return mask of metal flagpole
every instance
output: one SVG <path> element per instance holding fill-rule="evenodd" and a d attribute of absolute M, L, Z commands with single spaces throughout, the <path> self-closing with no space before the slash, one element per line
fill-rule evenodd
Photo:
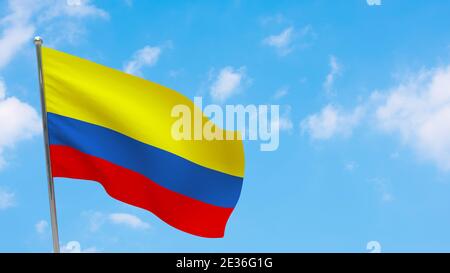
<path fill-rule="evenodd" d="M 41 108 L 43 129 L 44 133 L 44 141 L 46 157 L 46 161 L 48 184 L 48 188 L 50 208 L 51 220 L 53 247 L 55 254 L 60 252 L 57 220 L 54 184 L 51 167 L 50 160 L 49 142 L 47 122 L 47 116 L 45 98 L 44 78 L 43 74 L 42 59 L 41 47 L 43 43 L 42 38 L 38 36 L 34 38 L 34 43 L 36 47 L 37 60 L 38 66 L 38 72 L 40 88 Z"/>

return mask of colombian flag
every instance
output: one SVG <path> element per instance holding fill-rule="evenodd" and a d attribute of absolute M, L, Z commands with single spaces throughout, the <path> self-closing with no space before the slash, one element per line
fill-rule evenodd
<path fill-rule="evenodd" d="M 152 82 L 43 46 L 42 56 L 52 176 L 88 180 L 99 182 L 110 196 L 126 203 L 148 210 L 173 227 L 198 236 L 214 238 L 223 237 L 226 224 L 238 200 L 242 187 L 244 171 L 244 156 L 242 140 L 175 140 L 171 134 L 171 128 L 175 120 L 171 115 L 172 108 L 180 104 L 188 106 L 192 113 L 199 110 L 192 101 L 177 92 Z M 203 114 L 203 123 L 209 120 Z M 214 130 L 223 130 L 217 126 Z"/>

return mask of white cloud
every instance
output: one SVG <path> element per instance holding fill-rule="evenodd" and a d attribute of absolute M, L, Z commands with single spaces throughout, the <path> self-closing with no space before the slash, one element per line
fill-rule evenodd
<path fill-rule="evenodd" d="M 6 66 L 12 59 L 27 43 L 31 44 L 32 38 L 37 29 L 45 32 L 45 30 L 52 30 L 51 26 L 55 26 L 55 19 L 60 19 L 65 22 L 59 25 L 59 32 L 50 31 L 52 35 L 48 35 L 51 40 L 60 40 L 58 36 L 62 35 L 66 38 L 71 32 L 80 33 L 80 31 L 73 28 L 72 30 L 60 26 L 67 26 L 70 18 L 98 17 L 103 18 L 108 18 L 109 16 L 107 12 L 89 3 L 91 1 L 85 0 L 70 0 L 66 1 L 56 0 L 44 0 L 40 1 L 30 0 L 8 0 L 8 12 L 4 17 L 0 19 L 0 27 L 1 31 L 0 38 L 0 69 Z M 80 24 L 76 24 L 80 28 Z"/>
<path fill-rule="evenodd" d="M 37 233 L 42 234 L 46 232 L 49 225 L 47 221 L 43 220 L 38 221 L 35 225 L 35 228 Z"/>
<path fill-rule="evenodd" d="M 286 22 L 287 20 L 283 14 L 279 13 L 278 13 L 274 15 L 266 16 L 262 17 L 260 21 L 261 25 L 266 26 L 266 25 L 275 24 L 280 24 Z"/>
<path fill-rule="evenodd" d="M 80 242 L 76 241 L 70 241 L 66 244 L 64 244 L 60 246 L 60 251 L 63 253 L 94 253 L 99 252 L 95 247 L 91 247 L 84 249 L 82 249 Z"/>
<path fill-rule="evenodd" d="M 356 107 L 351 113 L 347 113 L 329 104 L 323 108 L 320 112 L 309 116 L 301 121 L 301 128 L 303 132 L 307 132 L 312 139 L 325 140 L 337 135 L 344 136 L 350 136 L 354 128 L 354 127 L 358 125 L 363 116 L 364 112 L 363 108 L 360 106 Z"/>
<path fill-rule="evenodd" d="M 29 22 L 32 15 L 33 9 L 36 5 L 31 1 L 15 1 L 11 0 L 8 1 L 9 13 L 0 19 L 1 34 L 0 39 L 0 68 L 6 66 L 15 55 L 23 46 L 26 42 L 31 43 L 31 38 L 36 28 Z"/>
<path fill-rule="evenodd" d="M 39 23 L 46 22 L 55 18 L 64 16 L 65 17 L 73 17 L 77 18 L 90 17 L 96 18 L 109 19 L 109 14 L 105 10 L 101 9 L 90 3 L 91 0 L 44 0 L 39 2 L 36 11 L 40 12 L 36 20 Z"/>
<path fill-rule="evenodd" d="M 109 19 L 109 15 L 105 10 L 101 9 L 90 3 L 90 0 L 69 0 L 65 1 L 57 0 L 44 0 L 41 11 L 35 12 L 40 15 L 36 17 L 36 24 L 40 33 L 44 38 L 46 44 L 54 46 L 61 43 L 77 44 L 83 40 L 83 36 L 88 32 L 86 29 L 86 24 L 82 21 L 86 18 L 91 18 L 107 20 Z"/>
<path fill-rule="evenodd" d="M 176 78 L 180 76 L 184 73 L 184 69 L 173 69 L 169 71 L 169 77 L 174 78 Z"/>
<path fill-rule="evenodd" d="M 150 228 L 150 225 L 134 215 L 125 213 L 113 213 L 108 216 L 108 218 L 112 223 L 124 225 L 134 229 L 146 229 Z"/>
<path fill-rule="evenodd" d="M 373 94 L 372 97 L 378 100 L 379 105 L 376 110 L 376 118 L 379 128 L 386 132 L 398 135 L 405 144 L 413 148 L 421 158 L 434 162 L 443 170 L 450 170 L 450 66 L 447 66 L 417 73 L 402 83 L 383 94 L 378 92 Z"/>
<path fill-rule="evenodd" d="M 132 7 L 133 5 L 133 0 L 124 0 L 124 2 L 128 7 Z"/>
<path fill-rule="evenodd" d="M 278 128 L 278 131 L 285 131 L 289 132 L 292 131 L 293 127 L 293 123 L 290 116 L 291 110 L 291 106 L 289 105 L 284 108 L 284 112 L 281 115 L 277 121 L 272 122 L 271 126 L 272 130 L 276 128 Z"/>
<path fill-rule="evenodd" d="M 109 18 L 109 14 L 105 11 L 99 8 L 94 5 L 90 4 L 91 0 L 67 0 L 66 3 L 68 5 L 62 5 L 60 9 L 64 11 L 68 15 L 84 17 L 87 16 L 98 17 Z M 58 1 L 61 2 L 63 1 Z"/>
<path fill-rule="evenodd" d="M 291 45 L 293 38 L 294 27 L 288 27 L 278 34 L 269 36 L 264 39 L 263 43 L 269 46 L 275 47 L 281 55 L 286 55 L 292 51 Z"/>
<path fill-rule="evenodd" d="M 76 17 L 80 18 L 85 17 L 96 17 L 105 19 L 109 19 L 109 14 L 105 11 L 91 4 L 89 0 L 68 0 L 64 1 L 58 0 L 43 0 L 42 3 L 43 9 L 43 13 L 39 15 L 39 21 L 45 21 L 50 20 L 57 17 L 63 16 Z"/>
<path fill-rule="evenodd" d="M 331 95 L 333 92 L 333 88 L 334 82 L 336 78 L 340 73 L 341 71 L 341 67 L 337 60 L 335 56 L 331 55 L 333 56 L 330 56 L 329 61 L 330 70 L 325 79 L 324 84 L 323 82 L 323 87 L 328 95 Z"/>
<path fill-rule="evenodd" d="M 354 170 L 358 167 L 357 163 L 353 161 L 349 161 L 351 162 L 347 162 L 345 165 L 345 170 L 349 171 L 350 172 Z"/>
<path fill-rule="evenodd" d="M 28 139 L 40 133 L 41 131 L 41 122 L 39 117 L 34 108 L 14 97 L 6 97 L 5 86 L 4 82 L 0 80 L 0 126 L 1 130 L 0 139 L 0 169 L 4 166 L 5 162 L 3 155 L 5 148 L 11 148 L 18 142 L 22 140 Z"/>
<path fill-rule="evenodd" d="M 370 116 L 374 118 L 374 126 L 381 131 L 398 137 L 405 146 L 412 148 L 419 158 L 436 164 L 442 170 L 450 172 L 450 65 L 417 72 L 411 75 L 392 87 L 384 91 L 373 92 L 365 106 L 359 106 L 349 113 L 345 113 L 331 105 L 326 106 L 320 113 L 314 114 L 303 120 L 301 124 L 302 130 L 308 132 L 313 139 L 328 139 L 335 135 L 348 135 L 359 122 L 364 115 L 365 110 L 370 110 Z M 389 156 L 394 159 L 399 157 L 399 153 L 395 152 Z"/>
<path fill-rule="evenodd" d="M 124 72 L 135 75 L 141 75 L 142 73 L 141 69 L 146 66 L 149 67 L 154 66 L 157 62 L 159 58 L 163 48 L 159 47 L 145 46 L 144 48 L 140 49 L 134 53 L 130 61 L 127 62 L 124 67 Z"/>
<path fill-rule="evenodd" d="M 66 0 L 67 5 L 70 6 L 81 6 L 82 4 L 82 0 Z"/>
<path fill-rule="evenodd" d="M 283 87 L 282 87 L 277 90 L 276 91 L 274 95 L 273 96 L 274 99 L 279 99 L 286 96 L 289 92 L 289 87 L 285 86 Z"/>
<path fill-rule="evenodd" d="M 0 79 L 0 101 L 5 99 L 6 95 L 6 86 L 3 80 Z"/>
<path fill-rule="evenodd" d="M 126 226 L 135 229 L 139 229 L 144 230 L 150 228 L 149 224 L 143 221 L 138 217 L 132 214 L 124 213 L 111 213 L 109 214 L 96 211 L 86 211 L 81 214 L 87 218 L 89 224 L 88 227 L 91 232 L 95 232 L 99 230 L 103 225 L 108 224 L 117 224 Z"/>
<path fill-rule="evenodd" d="M 293 129 L 293 124 L 290 118 L 288 117 L 280 117 L 278 127 L 280 131 L 289 131 Z"/>
<path fill-rule="evenodd" d="M 0 210 L 6 209 L 14 206 L 15 204 L 15 194 L 6 190 L 2 188 L 0 188 Z"/>
<path fill-rule="evenodd" d="M 212 84 L 210 88 L 210 94 L 213 100 L 220 101 L 224 101 L 238 91 L 242 85 L 243 82 L 246 78 L 246 67 L 241 67 L 237 69 L 230 66 L 228 66 L 221 69 L 216 79 Z"/>
<path fill-rule="evenodd" d="M 0 68 L 4 68 L 22 47 L 26 43 L 31 41 L 30 39 L 34 32 L 34 27 L 30 25 L 24 25 L 18 24 L 20 25 L 14 25 L 10 27 L 3 30 L 0 40 L 0 48 L 2 49 L 0 52 Z"/>
<path fill-rule="evenodd" d="M 274 35 L 271 35 L 263 39 L 262 43 L 265 45 L 270 46 L 276 49 L 277 53 L 281 56 L 285 56 L 292 52 L 296 48 L 303 48 L 307 47 L 312 43 L 311 39 L 315 38 L 315 34 L 312 29 L 311 25 L 308 25 L 298 30 L 291 26 L 286 28 L 279 33 Z"/>
<path fill-rule="evenodd" d="M 106 218 L 104 214 L 100 212 L 94 211 L 87 211 L 89 212 L 84 212 L 81 214 L 88 217 L 89 224 L 89 228 L 91 232 L 94 232 L 100 229 L 100 228 L 104 223 Z"/>
<path fill-rule="evenodd" d="M 375 6 L 373 5 L 379 6 L 383 3 L 380 3 L 383 1 L 379 0 L 366 0 L 367 4 L 370 6 Z"/>
<path fill-rule="evenodd" d="M 390 158 L 392 159 L 396 159 L 400 157 L 400 153 L 398 152 L 393 152 L 390 154 Z"/>
<path fill-rule="evenodd" d="M 394 199 L 395 199 L 393 194 L 389 188 L 389 184 L 387 180 L 382 178 L 373 178 L 368 181 L 374 184 L 375 191 L 376 190 L 380 196 L 381 202 L 384 203 L 388 203 L 394 201 Z"/>

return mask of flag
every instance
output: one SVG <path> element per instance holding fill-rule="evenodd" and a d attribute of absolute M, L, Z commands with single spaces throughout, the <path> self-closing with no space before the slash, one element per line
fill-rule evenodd
<path fill-rule="evenodd" d="M 168 224 L 185 232 L 199 236 L 213 238 L 223 237 L 226 224 L 239 198 L 243 182 L 244 168 L 244 157 L 243 144 L 240 138 L 233 140 L 175 140 L 171 134 L 171 128 L 175 120 L 171 115 L 173 107 L 180 104 L 188 106 L 192 113 L 199 110 L 192 101 L 175 91 L 155 83 L 46 47 L 42 47 L 42 57 L 52 177 L 61 177 L 88 180 L 99 182 L 111 197 L 134 206 L 150 211 Z M 207 122 L 208 118 L 203 115 L 202 119 Z M 215 130 L 223 130 L 216 126 Z"/>

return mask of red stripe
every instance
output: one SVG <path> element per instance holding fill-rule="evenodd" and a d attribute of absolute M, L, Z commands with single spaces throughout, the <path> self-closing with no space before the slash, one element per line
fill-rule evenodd
<path fill-rule="evenodd" d="M 194 235 L 211 238 L 219 238 L 223 237 L 226 224 L 228 219 L 232 212 L 233 208 L 224 208 L 208 204 L 169 190 L 161 186 L 140 174 L 125 168 L 116 165 L 104 160 L 81 152 L 75 149 L 66 146 L 56 145 L 50 145 L 51 160 L 52 172 L 54 177 L 62 177 L 97 181 L 102 185 L 110 196 L 124 202 L 147 210 L 153 213 L 168 224 L 183 231 Z"/>

